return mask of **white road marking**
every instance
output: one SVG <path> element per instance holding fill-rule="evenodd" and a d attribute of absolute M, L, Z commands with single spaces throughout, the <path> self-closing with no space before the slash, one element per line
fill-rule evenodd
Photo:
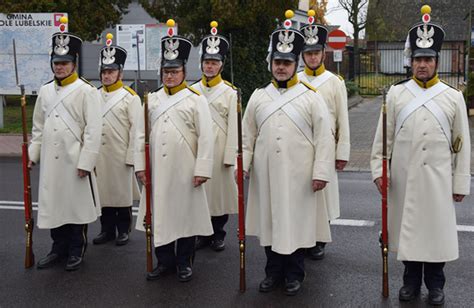
<path fill-rule="evenodd" d="M 474 226 L 464 225 L 457 225 L 457 230 L 460 232 L 474 232 Z"/>
<path fill-rule="evenodd" d="M 343 219 L 337 219 L 332 221 L 331 220 L 331 225 L 345 226 L 360 227 L 371 227 L 375 226 L 375 221 L 365 220 Z M 0 210 L 4 209 L 7 210 L 20 210 L 20 211 L 24 210 L 23 201 L 4 201 L 0 200 Z M 456 229 L 460 232 L 474 232 L 474 226 L 466 225 L 458 225 Z M 132 207 L 132 215 L 137 217 L 138 213 L 138 207 Z M 34 206 L 32 210 L 37 211 L 37 206 Z M 32 205 L 37 205 L 37 202 L 33 202 Z"/>
<path fill-rule="evenodd" d="M 374 221 L 362 220 L 342 219 L 337 219 L 332 221 L 331 220 L 331 225 L 353 226 L 362 227 L 372 227 L 376 224 L 375 223 Z"/>

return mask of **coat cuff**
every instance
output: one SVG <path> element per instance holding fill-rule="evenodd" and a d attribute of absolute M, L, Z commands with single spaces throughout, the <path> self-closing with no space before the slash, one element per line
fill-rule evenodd
<path fill-rule="evenodd" d="M 39 144 L 30 144 L 29 148 L 28 146 L 28 150 L 29 160 L 30 160 L 36 164 L 39 162 L 40 158 L 41 149 L 41 145 Z"/>
<path fill-rule="evenodd" d="M 96 152 L 89 151 L 85 149 L 82 149 L 80 154 L 79 161 L 77 168 L 83 170 L 91 172 L 94 169 L 98 155 L 98 153 Z"/>
<path fill-rule="evenodd" d="M 252 161 L 252 157 L 253 153 L 249 152 L 244 150 L 243 153 L 243 169 L 245 172 L 249 172 L 250 166 Z"/>
<path fill-rule="evenodd" d="M 335 168 L 335 162 L 333 161 L 315 161 L 314 163 L 312 180 L 320 180 L 324 181 L 329 182 L 329 181 L 331 177 L 331 170 Z"/>
<path fill-rule="evenodd" d="M 350 143 L 337 143 L 336 147 L 336 160 L 338 160 L 349 161 L 350 153 Z"/>
<path fill-rule="evenodd" d="M 453 179 L 453 193 L 456 194 L 464 195 L 468 195 L 470 194 L 470 190 L 471 176 L 468 174 L 454 174 Z"/>
<path fill-rule="evenodd" d="M 236 149 L 232 147 L 227 147 L 225 148 L 224 159 L 224 164 L 229 165 L 234 165 L 236 160 L 237 154 Z"/>
<path fill-rule="evenodd" d="M 126 154 L 126 158 L 125 163 L 128 165 L 134 165 L 134 151 L 132 149 L 128 149 Z"/>
<path fill-rule="evenodd" d="M 196 159 L 195 167 L 194 172 L 194 176 L 204 177 L 209 178 L 211 178 L 212 174 L 213 164 L 213 160 L 211 159 Z"/>
<path fill-rule="evenodd" d="M 134 168 L 135 172 L 142 171 L 143 171 L 146 169 L 145 162 L 145 157 L 144 152 L 134 153 Z"/>

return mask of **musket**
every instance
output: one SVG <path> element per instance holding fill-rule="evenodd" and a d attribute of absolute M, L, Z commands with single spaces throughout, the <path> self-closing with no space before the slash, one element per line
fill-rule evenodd
<path fill-rule="evenodd" d="M 32 213 L 31 187 L 30 178 L 30 170 L 28 167 L 29 160 L 28 149 L 28 130 L 26 120 L 26 98 L 24 85 L 19 83 L 19 78 L 17 65 L 16 48 L 15 40 L 13 38 L 13 50 L 16 82 L 21 91 L 21 109 L 22 131 L 23 136 L 22 149 L 23 182 L 23 190 L 24 202 L 25 218 L 26 246 L 25 259 L 24 264 L 25 268 L 31 268 L 34 264 L 33 241 L 33 231 L 34 221 Z"/>
<path fill-rule="evenodd" d="M 146 246 L 147 268 L 147 272 L 151 272 L 153 269 L 152 244 L 152 221 L 151 198 L 151 166 L 150 159 L 149 130 L 148 107 L 148 90 L 145 86 L 144 97 L 144 110 L 145 144 L 145 174 L 146 180 L 145 184 L 146 200 L 146 211 L 144 219 L 144 223 L 146 234 Z"/>
<path fill-rule="evenodd" d="M 383 140 L 382 153 L 382 220 L 381 245 L 383 268 L 382 290 L 382 294 L 386 299 L 389 295 L 388 274 L 388 242 L 387 209 L 388 176 L 387 140 L 387 117 L 386 96 L 386 92 L 385 87 L 382 91 L 383 96 L 382 107 L 382 136 Z"/>
<path fill-rule="evenodd" d="M 237 175 L 238 197 L 238 223 L 239 227 L 238 229 L 239 251 L 240 283 L 239 291 L 243 293 L 246 289 L 245 264 L 245 218 L 244 195 L 244 186 L 243 163 L 242 134 L 242 114 L 241 91 L 239 87 L 237 90 L 237 122 L 238 140 L 237 163 Z M 233 61 L 232 50 L 233 49 L 232 34 L 229 34 L 230 40 L 230 51 L 231 81 L 234 85 Z"/>
<path fill-rule="evenodd" d="M 237 97 L 237 119 L 238 141 L 237 164 L 237 175 L 238 197 L 238 221 L 239 225 L 238 234 L 239 245 L 240 265 L 240 292 L 245 292 L 246 288 L 245 267 L 245 230 L 244 187 L 243 161 L 242 138 L 242 115 L 241 92 L 238 88 Z"/>

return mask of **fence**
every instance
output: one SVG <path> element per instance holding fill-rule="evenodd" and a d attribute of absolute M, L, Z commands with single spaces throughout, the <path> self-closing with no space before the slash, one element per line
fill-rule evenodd
<path fill-rule="evenodd" d="M 402 48 L 376 48 L 372 49 L 360 49 L 357 63 L 355 70 L 355 82 L 359 85 L 361 95 L 376 95 L 380 93 L 380 89 L 395 83 L 408 77 L 409 75 L 408 68 L 404 67 L 404 56 Z M 441 50 L 438 67 L 438 73 L 439 77 L 454 87 L 458 88 L 464 79 L 464 64 L 463 53 L 461 49 L 450 48 Z"/>

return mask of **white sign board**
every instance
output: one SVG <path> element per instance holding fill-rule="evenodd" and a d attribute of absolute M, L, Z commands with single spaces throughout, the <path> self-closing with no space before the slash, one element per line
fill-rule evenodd
<path fill-rule="evenodd" d="M 334 50 L 333 53 L 333 61 L 336 62 L 342 62 L 343 56 L 342 50 Z"/>
<path fill-rule="evenodd" d="M 127 51 L 127 59 L 124 66 L 124 70 L 138 70 L 138 58 L 137 49 L 139 52 L 140 70 L 146 70 L 146 45 L 145 26 L 144 24 L 130 25 L 118 24 L 116 29 L 117 35 L 117 44 L 123 48 Z"/>
<path fill-rule="evenodd" d="M 31 95 L 36 95 L 42 85 L 52 79 L 53 74 L 50 66 L 51 38 L 54 33 L 59 31 L 59 19 L 66 13 L 14 13 L 10 14 L 0 14 L 0 95 L 17 95 L 20 91 L 16 83 L 13 52 L 13 39 L 15 39 L 19 79 L 19 83 L 25 85 L 26 94 Z"/>
<path fill-rule="evenodd" d="M 138 71 L 137 42 L 137 36 L 138 38 L 138 46 L 140 62 L 140 70 L 159 70 L 160 66 L 161 52 L 161 38 L 167 35 L 168 27 L 164 24 L 138 24 L 134 25 L 118 24 L 116 27 L 116 34 L 117 39 L 116 44 L 127 50 L 127 59 L 124 68 L 124 70 Z M 174 27 L 174 33 L 177 34 L 177 27 Z"/>

